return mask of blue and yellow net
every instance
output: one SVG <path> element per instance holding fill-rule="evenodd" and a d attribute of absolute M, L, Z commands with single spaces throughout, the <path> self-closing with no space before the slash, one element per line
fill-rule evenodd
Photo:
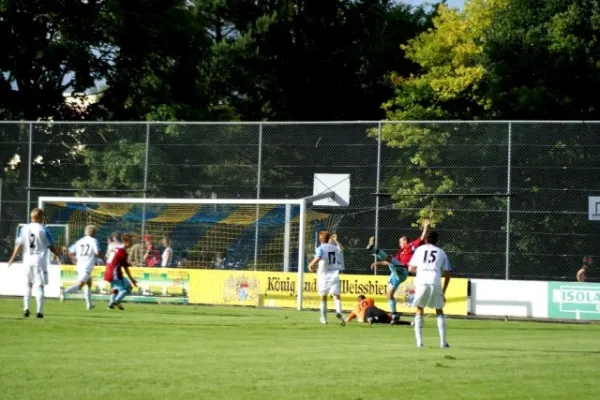
<path fill-rule="evenodd" d="M 265 270 L 281 270 L 284 263 L 284 244 L 286 236 L 286 205 L 236 205 L 162 204 L 64 203 L 46 203 L 44 207 L 48 223 L 69 225 L 71 244 L 82 235 L 87 224 L 97 225 L 97 237 L 103 246 L 114 232 L 133 234 L 136 245 L 130 253 L 130 258 L 134 264 L 142 265 L 140 252 L 145 250 L 144 236 L 148 235 L 154 247 L 159 251 L 163 250 L 162 238 L 169 238 L 173 252 L 172 266 L 200 268 L 252 269 Z M 309 258 L 314 248 L 314 237 L 319 230 L 334 230 L 340 217 L 308 209 L 306 217 L 306 253 Z M 299 206 L 290 206 L 288 229 L 290 271 L 297 270 L 299 219 Z"/>

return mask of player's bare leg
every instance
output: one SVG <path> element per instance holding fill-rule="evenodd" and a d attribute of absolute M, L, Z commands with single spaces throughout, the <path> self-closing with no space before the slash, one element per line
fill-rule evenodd
<path fill-rule="evenodd" d="M 84 288 L 86 304 L 86 310 L 90 310 L 96 307 L 92 304 L 92 297 L 91 293 L 92 289 L 92 279 L 90 278 L 86 284 L 85 288 Z"/>
<path fill-rule="evenodd" d="M 423 347 L 423 339 L 422 335 L 423 323 L 423 308 L 421 307 L 417 307 L 416 315 L 415 316 L 414 325 L 415 335 L 417 347 Z"/>
<path fill-rule="evenodd" d="M 24 297 L 24 314 L 23 314 L 26 318 L 30 316 L 29 305 L 32 294 L 32 286 L 34 286 L 30 283 L 26 284 L 26 289 Z"/>
<path fill-rule="evenodd" d="M 334 295 L 334 299 L 336 312 L 336 316 L 340 322 L 340 326 L 345 326 L 345 322 L 344 318 L 342 314 L 342 305 L 340 295 Z"/>
<path fill-rule="evenodd" d="M 448 348 L 450 347 L 446 340 L 446 323 L 445 316 L 443 312 L 443 309 L 436 309 L 437 321 L 438 330 L 440 338 L 440 347 L 443 348 Z"/>
<path fill-rule="evenodd" d="M 85 284 L 85 283 L 81 281 L 77 281 L 76 284 L 73 285 L 66 289 L 62 289 L 60 293 L 59 298 L 61 302 L 64 302 L 67 294 L 76 293 L 74 292 L 80 291 Z"/>
<path fill-rule="evenodd" d="M 325 296 L 321 296 L 320 307 L 320 322 L 323 324 L 327 324 L 327 319 L 326 315 L 327 311 L 327 295 L 323 295 Z"/>

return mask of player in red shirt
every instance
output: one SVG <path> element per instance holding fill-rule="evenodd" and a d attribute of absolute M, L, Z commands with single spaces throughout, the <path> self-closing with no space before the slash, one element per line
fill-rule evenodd
<path fill-rule="evenodd" d="M 399 315 L 396 310 L 396 300 L 394 295 L 400 284 L 406 280 L 408 276 L 408 265 L 416 248 L 421 245 L 429 229 L 430 224 L 429 220 L 424 220 L 423 225 L 423 230 L 421 236 L 417 239 L 411 242 L 407 236 L 402 236 L 399 241 L 399 249 L 395 256 L 388 255 L 383 251 L 374 247 L 374 237 L 370 237 L 367 249 L 373 252 L 373 255 L 377 257 L 380 261 L 375 262 L 370 266 L 373 269 L 378 266 L 387 266 L 390 270 L 390 277 L 388 281 L 388 286 L 386 292 L 389 307 L 392 314 L 391 325 L 397 324 L 399 320 Z"/>
<path fill-rule="evenodd" d="M 133 239 L 131 235 L 122 235 L 122 246 L 118 246 L 108 260 L 104 276 L 104 280 L 111 284 L 112 293 L 108 308 L 113 309 L 116 307 L 122 310 L 124 309 L 121 303 L 124 297 L 131 293 L 132 285 L 137 286 L 136 281 L 132 276 L 129 270 L 128 256 L 126 249 L 130 248 L 133 243 Z M 130 283 L 123 275 L 123 269 L 131 281 Z"/>

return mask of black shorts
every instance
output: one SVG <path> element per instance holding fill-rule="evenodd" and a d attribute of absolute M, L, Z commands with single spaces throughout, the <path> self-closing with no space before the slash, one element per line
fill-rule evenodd
<path fill-rule="evenodd" d="M 388 313 L 374 306 L 368 308 L 365 312 L 365 320 L 368 321 L 370 317 L 373 321 L 373 323 L 389 323 L 390 319 Z"/>

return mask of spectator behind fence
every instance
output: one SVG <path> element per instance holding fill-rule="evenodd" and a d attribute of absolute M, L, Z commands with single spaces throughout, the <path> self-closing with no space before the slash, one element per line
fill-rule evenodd
<path fill-rule="evenodd" d="M 162 244 L 164 248 L 162 254 L 161 267 L 165 268 L 166 267 L 171 267 L 172 262 L 173 258 L 173 252 L 170 239 L 167 237 L 163 237 L 162 240 Z"/>
<path fill-rule="evenodd" d="M 131 247 L 128 252 L 128 261 L 130 265 L 135 266 L 143 266 L 143 258 L 144 252 L 143 245 L 137 239 L 134 239 L 135 243 Z"/>
<path fill-rule="evenodd" d="M 148 267 L 157 267 L 161 265 L 161 256 L 160 251 L 153 246 L 152 241 L 152 237 L 149 235 L 144 235 L 144 239 L 146 251 L 143 257 L 144 265 Z"/>
<path fill-rule="evenodd" d="M 584 282 L 587 280 L 587 276 L 589 272 L 589 269 L 593 263 L 593 260 L 591 256 L 585 256 L 583 259 L 583 264 L 581 268 L 579 270 L 576 275 L 576 278 L 578 282 Z"/>

